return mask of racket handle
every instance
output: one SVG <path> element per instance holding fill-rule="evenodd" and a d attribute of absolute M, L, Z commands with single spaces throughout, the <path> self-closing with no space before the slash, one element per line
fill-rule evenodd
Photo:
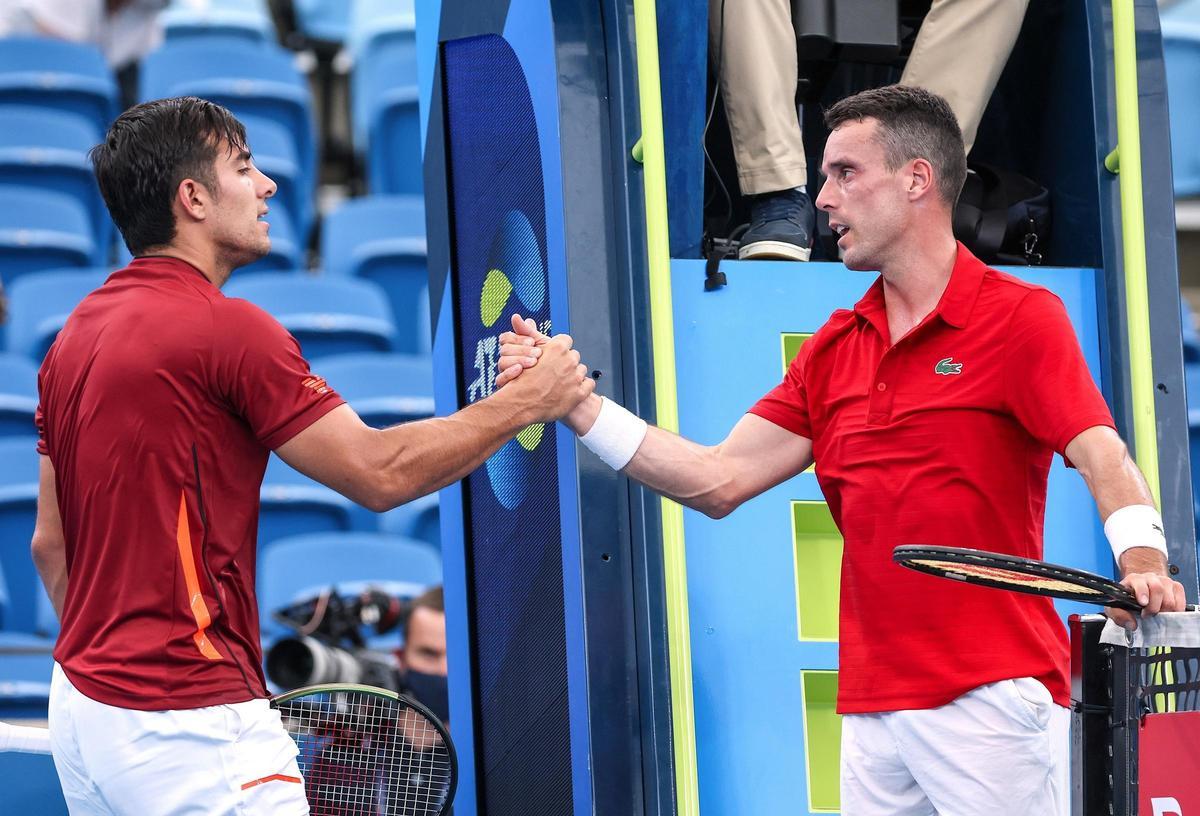
<path fill-rule="evenodd" d="M 39 754 L 51 754 L 49 731 L 45 728 L 22 726 L 17 726 L 5 723 L 0 723 L 0 752 L 6 751 Z"/>

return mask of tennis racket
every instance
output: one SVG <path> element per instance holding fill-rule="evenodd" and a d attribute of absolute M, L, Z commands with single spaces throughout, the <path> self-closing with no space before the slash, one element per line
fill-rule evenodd
<path fill-rule="evenodd" d="M 0 752 L 13 752 L 43 754 L 51 753 L 49 730 L 41 727 L 21 726 L 0 722 Z"/>
<path fill-rule="evenodd" d="M 967 583 L 1017 592 L 1070 600 L 1140 612 L 1142 607 L 1131 592 L 1122 585 L 1094 573 L 1027 558 L 972 549 L 918 545 L 902 545 L 894 548 L 893 559 L 896 563 L 914 570 Z"/>
<path fill-rule="evenodd" d="M 371 686 L 332 684 L 304 687 L 275 697 L 271 705 L 280 712 L 283 724 L 300 749 L 299 761 L 312 816 L 442 816 L 450 810 L 457 782 L 457 758 L 447 730 L 426 707 L 404 695 Z"/>

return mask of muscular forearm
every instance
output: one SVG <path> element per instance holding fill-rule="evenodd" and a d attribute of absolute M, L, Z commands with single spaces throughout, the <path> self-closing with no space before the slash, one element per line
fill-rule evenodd
<path fill-rule="evenodd" d="M 409 423 L 374 432 L 366 444 L 370 450 L 367 456 L 372 468 L 381 478 L 367 478 L 379 487 L 378 495 L 373 496 L 372 509 L 386 510 L 437 490 L 462 478 L 477 468 L 534 418 L 514 402 L 497 393 L 494 397 L 473 404 L 453 415 Z"/>
<path fill-rule="evenodd" d="M 738 486 L 747 482 L 735 477 L 736 468 L 722 461 L 722 446 L 704 446 L 651 425 L 636 452 L 623 470 L 626 475 L 658 493 L 714 518 L 724 517 L 747 497 L 738 493 Z M 601 398 L 593 394 L 563 420 L 580 437 L 591 429 L 600 411 Z"/>
<path fill-rule="evenodd" d="M 65 542 L 61 540 L 53 541 L 35 535 L 32 547 L 32 554 L 35 565 L 57 616 L 61 619 L 67 584 L 67 573 L 65 555 Z"/>

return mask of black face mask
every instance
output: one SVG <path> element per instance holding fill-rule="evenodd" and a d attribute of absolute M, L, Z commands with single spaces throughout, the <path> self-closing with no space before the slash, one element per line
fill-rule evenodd
<path fill-rule="evenodd" d="M 406 686 L 411 695 L 424 705 L 444 724 L 449 718 L 449 708 L 447 676 L 430 674 L 409 670 L 405 676 Z"/>

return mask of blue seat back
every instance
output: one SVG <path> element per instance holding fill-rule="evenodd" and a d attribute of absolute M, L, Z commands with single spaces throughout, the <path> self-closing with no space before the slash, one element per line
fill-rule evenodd
<path fill-rule="evenodd" d="M 1176 197 L 1200 195 L 1200 145 L 1194 137 L 1200 127 L 1200 98 L 1194 92 L 1195 83 L 1200 74 L 1200 20 L 1168 20 L 1165 16 L 1162 25 L 1164 66 L 1166 71 L 1174 187 Z"/>
<path fill-rule="evenodd" d="M 432 358 L 427 355 L 361 353 L 319 358 L 310 361 L 313 371 L 323 377 L 350 405 L 368 425 L 379 428 L 434 415 L 433 369 Z"/>
<path fill-rule="evenodd" d="M 40 362 L 69 315 L 83 298 L 103 284 L 109 273 L 107 266 L 75 270 L 49 270 L 17 280 L 9 289 L 10 317 L 7 329 L 6 347 L 12 353 L 26 356 L 36 363 Z"/>
<path fill-rule="evenodd" d="M 91 122 L 77 115 L 61 111 L 14 105 L 0 105 L 0 157 L 0 184 L 15 184 L 65 193 L 86 206 L 96 244 L 107 249 L 111 243 L 113 234 L 112 223 L 94 176 L 88 153 L 102 138 Z"/>
<path fill-rule="evenodd" d="M 440 518 L 438 494 L 434 493 L 417 499 L 380 515 L 380 531 L 423 541 L 440 552 Z"/>
<path fill-rule="evenodd" d="M 146 57 L 142 64 L 140 97 L 144 100 L 185 95 L 199 96 L 227 107 L 236 115 L 253 115 L 274 120 L 292 135 L 301 166 L 309 177 L 315 175 L 316 157 L 316 142 L 309 87 L 306 78 L 297 70 L 291 53 L 272 43 L 249 44 L 239 38 L 213 36 L 168 43 Z"/>
<path fill-rule="evenodd" d="M 375 533 L 352 532 L 302 535 L 275 541 L 261 552 L 258 567 L 258 589 L 261 619 L 266 630 L 272 612 L 292 602 L 302 593 L 316 592 L 332 585 L 365 582 L 385 582 L 409 585 L 415 589 L 442 583 L 441 557 L 426 543 L 398 536 Z"/>
<path fill-rule="evenodd" d="M 407 353 L 424 353 L 429 347 L 427 315 L 428 310 L 425 224 L 423 200 L 418 196 L 372 196 L 349 200 L 326 217 L 322 232 L 322 249 L 328 274 L 355 277 L 371 281 L 382 287 L 397 318 L 400 330 L 397 350 Z"/>
<path fill-rule="evenodd" d="M 272 454 L 269 460 L 260 492 L 260 511 L 258 533 L 258 544 L 261 551 L 277 540 L 291 536 L 308 533 L 348 531 L 354 526 L 353 520 L 356 507 L 349 499 L 300 473 Z"/>
<path fill-rule="evenodd" d="M 390 351 L 395 346 L 396 330 L 395 323 L 385 295 L 376 285 L 366 282 L 327 276 L 319 278 L 301 274 L 287 275 L 264 274 L 254 275 L 235 275 L 224 289 L 226 296 L 243 298 L 256 304 L 274 316 L 299 342 L 307 359 L 349 352 Z"/>
<path fill-rule="evenodd" d="M 52 38 L 24 37 L 0 38 L 0 104 L 14 103 L 61 110 L 80 115 L 92 122 L 102 133 L 116 115 L 118 107 L 117 86 L 104 57 L 96 47 Z"/>
<path fill-rule="evenodd" d="M 27 437 L 36 433 L 34 418 L 38 402 L 37 381 L 37 366 L 29 359 L 15 354 L 3 353 L 0 357 L 0 437 L 14 436 Z"/>
<path fill-rule="evenodd" d="M 35 631 L 37 602 L 35 591 L 39 580 L 32 559 L 30 548 L 35 523 L 39 473 L 39 456 L 36 451 L 36 436 L 0 438 L 0 563 L 5 575 L 9 598 L 9 610 L 5 617 L 5 630 L 31 632 Z"/>
<path fill-rule="evenodd" d="M 0 189 L 0 274 L 5 285 L 27 274 L 57 267 L 82 267 L 101 263 L 102 252 L 93 237 L 92 228 L 85 206 L 70 195 L 59 192 L 15 185 L 2 185 Z"/>
<path fill-rule="evenodd" d="M 351 9 L 355 4 L 340 0 L 293 0 L 298 29 L 307 37 L 311 39 L 340 43 L 346 40 L 350 23 Z"/>
<path fill-rule="evenodd" d="M 167 41 L 175 42 L 193 38 L 232 38 L 244 40 L 252 46 L 276 40 L 276 31 L 266 0 L 208 0 L 202 5 L 174 0 L 162 14 L 161 21 Z"/>

